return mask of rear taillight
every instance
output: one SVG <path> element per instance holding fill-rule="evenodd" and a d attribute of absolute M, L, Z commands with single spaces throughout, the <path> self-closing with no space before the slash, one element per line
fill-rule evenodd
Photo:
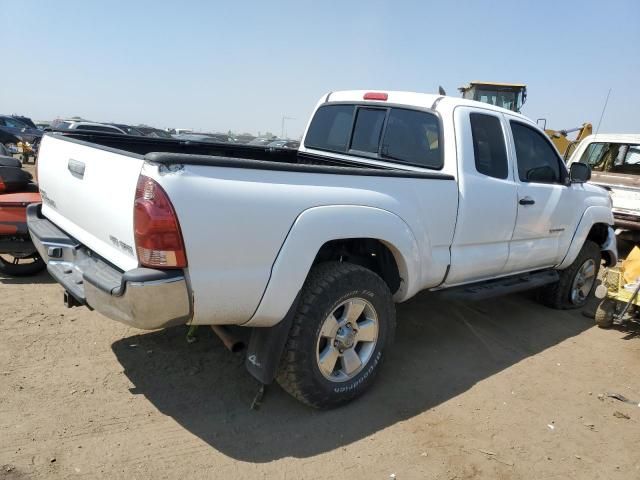
<path fill-rule="evenodd" d="M 137 184 L 134 206 L 134 223 L 135 241 L 138 258 L 142 265 L 155 268 L 183 268 L 187 266 L 187 261 L 179 223 L 173 207 L 166 193 L 156 181 L 141 174 Z"/>

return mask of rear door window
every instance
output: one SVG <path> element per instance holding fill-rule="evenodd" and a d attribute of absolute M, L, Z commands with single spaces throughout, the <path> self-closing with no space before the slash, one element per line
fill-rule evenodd
<path fill-rule="evenodd" d="M 440 144 L 440 136 L 439 123 L 436 116 L 427 112 L 396 108 L 392 108 L 389 114 L 382 143 L 381 154 L 382 158 L 418 166 L 435 169 L 442 169 L 442 158 Z"/>
<path fill-rule="evenodd" d="M 501 179 L 506 179 L 508 175 L 508 163 L 504 136 L 500 120 L 498 117 L 492 115 L 476 113 L 471 113 L 470 118 L 476 170 L 485 175 Z"/>
<path fill-rule="evenodd" d="M 351 143 L 351 150 L 372 153 L 377 153 L 379 149 L 380 139 L 385 118 L 387 113 L 387 109 L 359 108 L 357 112 L 353 135 Z"/>
<path fill-rule="evenodd" d="M 305 138 L 305 146 L 307 147 L 339 152 L 346 152 L 349 141 L 355 108 L 353 105 L 327 105 L 319 108 L 316 112 L 312 120 Z"/>

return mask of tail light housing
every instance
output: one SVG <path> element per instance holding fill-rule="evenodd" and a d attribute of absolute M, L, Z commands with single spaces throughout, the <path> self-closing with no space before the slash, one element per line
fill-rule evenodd
<path fill-rule="evenodd" d="M 388 101 L 388 94 L 384 92 L 368 92 L 364 94 L 363 99 L 366 100 Z"/>
<path fill-rule="evenodd" d="M 166 193 L 158 183 L 146 176 L 140 174 L 137 185 L 134 204 L 134 228 L 136 249 L 139 261 L 144 266 L 163 269 L 182 268 L 187 267 L 187 260 L 181 231 L 175 211 Z"/>

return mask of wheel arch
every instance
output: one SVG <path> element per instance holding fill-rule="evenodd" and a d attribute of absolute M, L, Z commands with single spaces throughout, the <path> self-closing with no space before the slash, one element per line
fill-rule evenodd
<path fill-rule="evenodd" d="M 562 261 L 556 268 L 561 269 L 567 268 L 575 260 L 586 240 L 591 240 L 601 247 L 603 256 L 607 264 L 615 263 L 617 259 L 616 255 L 611 249 L 615 249 L 615 239 L 610 238 L 612 234 L 613 216 L 610 209 L 600 206 L 590 206 L 585 211 L 577 227 L 568 250 Z"/>
<path fill-rule="evenodd" d="M 273 264 L 270 277 L 261 300 L 255 313 L 245 326 L 272 326 L 279 322 L 286 314 L 303 285 L 308 273 L 315 264 L 327 260 L 349 261 L 369 268 L 380 275 L 394 293 L 394 300 L 403 301 L 418 292 L 422 265 L 420 248 L 412 231 L 405 221 L 396 214 L 380 208 L 352 205 L 334 205 L 309 208 L 301 213 L 294 222 Z M 430 246 L 426 245 L 425 250 L 430 252 Z"/>

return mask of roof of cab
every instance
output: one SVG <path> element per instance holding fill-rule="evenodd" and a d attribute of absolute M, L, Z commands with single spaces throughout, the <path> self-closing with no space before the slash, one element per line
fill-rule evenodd
<path fill-rule="evenodd" d="M 635 134 L 595 134 L 587 136 L 583 141 L 586 142 L 605 142 L 618 143 L 616 142 L 625 143 L 636 143 L 640 144 L 640 133 Z"/>
<path fill-rule="evenodd" d="M 331 92 L 322 97 L 319 103 L 344 102 L 373 103 L 380 104 L 386 103 L 420 107 L 420 108 L 433 109 L 435 102 L 439 99 L 437 106 L 448 106 L 451 110 L 457 106 L 466 106 L 480 108 L 508 114 L 512 116 L 521 118 L 529 123 L 535 123 L 529 118 L 521 114 L 499 107 L 486 103 L 445 95 L 403 91 L 369 90 L 350 90 L 346 91 L 341 91 Z M 374 100 L 364 100 L 364 94 L 373 92 L 385 93 L 389 96 L 386 101 Z"/>

